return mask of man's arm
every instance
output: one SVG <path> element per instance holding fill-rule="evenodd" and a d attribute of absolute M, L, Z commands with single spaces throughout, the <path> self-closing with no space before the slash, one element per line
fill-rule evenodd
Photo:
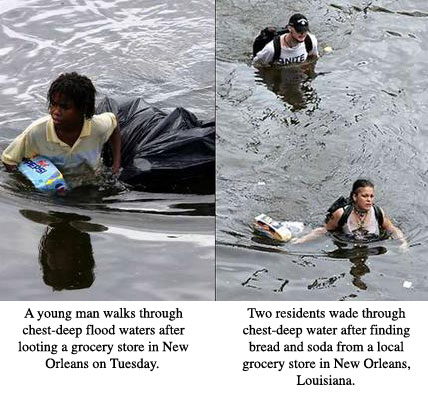
<path fill-rule="evenodd" d="M 26 131 L 15 138 L 2 153 L 1 160 L 3 163 L 7 172 L 12 172 L 17 169 L 17 165 L 21 162 L 24 157 L 28 157 L 27 150 L 27 136 Z"/>
<path fill-rule="evenodd" d="M 113 152 L 113 160 L 112 171 L 115 175 L 119 172 L 121 165 L 121 136 L 119 126 L 117 125 L 110 137 L 109 139 L 109 143 L 111 144 Z"/>
<path fill-rule="evenodd" d="M 260 65 L 268 65 L 272 62 L 274 55 L 274 48 L 273 41 L 271 41 L 261 50 L 257 53 L 253 60 L 253 63 L 255 66 Z"/>
<path fill-rule="evenodd" d="M 13 172 L 17 170 L 17 165 L 13 165 L 9 164 L 3 162 L 3 166 L 4 165 L 7 172 Z"/>

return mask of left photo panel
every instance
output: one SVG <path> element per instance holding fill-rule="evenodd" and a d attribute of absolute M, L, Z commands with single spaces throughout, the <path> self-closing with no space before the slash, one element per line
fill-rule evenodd
<path fill-rule="evenodd" d="M 215 1 L 138 1 L 84 2 L 34 0 L 25 2 L 0 1 L 0 56 L 0 126 L 0 209 L 3 225 L 0 235 L 0 300 L 215 300 Z"/>

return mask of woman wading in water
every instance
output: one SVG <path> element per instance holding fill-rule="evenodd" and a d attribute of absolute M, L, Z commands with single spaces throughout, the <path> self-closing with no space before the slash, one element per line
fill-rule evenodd
<path fill-rule="evenodd" d="M 312 240 L 328 232 L 337 233 L 341 234 L 346 238 L 356 241 L 363 241 L 367 242 L 381 238 L 382 234 L 386 233 L 402 242 L 402 249 L 409 247 L 402 231 L 394 225 L 381 208 L 374 203 L 374 185 L 370 180 L 360 179 L 354 182 L 350 196 L 348 200 L 343 198 L 337 200 L 328 211 L 325 223 L 323 227 L 317 228 L 305 236 L 291 240 L 294 244 L 303 243 Z"/>

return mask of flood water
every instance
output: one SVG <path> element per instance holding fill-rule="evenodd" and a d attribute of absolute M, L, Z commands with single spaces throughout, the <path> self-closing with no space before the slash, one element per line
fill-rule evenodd
<path fill-rule="evenodd" d="M 428 130 L 425 123 L 428 100 L 426 88 L 428 83 L 428 4 L 421 0 L 357 2 L 343 1 L 283 1 L 217 0 L 217 300 L 428 300 L 427 239 Z M 404 232 L 410 244 L 408 252 L 400 252 L 398 241 L 388 240 L 361 247 L 339 248 L 330 237 L 299 245 L 273 243 L 255 236 L 250 226 L 255 216 L 265 213 L 279 220 L 303 221 L 308 229 L 322 225 L 326 211 L 339 196 L 348 195 L 355 180 L 362 177 L 370 178 L 376 184 L 376 201 Z M 261 71 L 251 66 L 251 42 L 264 26 L 283 26 L 295 11 L 305 14 L 321 48 L 320 59 L 312 66 Z M 334 50 L 330 54 L 322 51 L 328 45 Z"/>
<path fill-rule="evenodd" d="M 2 166 L 0 173 L 0 211 L 3 221 L 0 236 L 0 300 L 208 300 L 214 298 L 214 195 L 147 193 L 122 185 L 107 185 L 78 191 L 65 198 L 56 198 L 37 193 L 13 175 L 7 174 Z M 98 100 L 105 96 L 140 97 L 167 112 L 178 106 L 184 107 L 203 120 L 214 118 L 214 12 L 214 1 L 142 1 L 118 0 L 106 1 L 72 0 L 60 1 L 0 0 L 0 129 L 0 146 L 2 151 L 10 141 L 33 121 L 47 113 L 46 94 L 50 84 L 60 73 L 76 71 L 91 78 L 98 92 Z"/>

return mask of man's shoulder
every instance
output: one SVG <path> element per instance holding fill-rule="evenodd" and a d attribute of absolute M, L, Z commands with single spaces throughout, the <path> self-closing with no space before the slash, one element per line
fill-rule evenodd
<path fill-rule="evenodd" d="M 104 112 L 104 113 L 92 115 L 92 122 L 96 124 L 111 124 L 112 121 L 116 121 L 116 117 L 114 113 L 110 112 Z"/>
<path fill-rule="evenodd" d="M 51 118 L 51 116 L 50 115 L 46 115 L 42 117 L 41 117 L 34 121 L 29 125 L 27 129 L 37 129 L 41 127 L 43 127 L 44 128 Z"/>
<path fill-rule="evenodd" d="M 274 52 L 274 43 L 275 37 L 274 39 L 267 43 L 263 49 L 262 48 L 262 52 Z"/>
<path fill-rule="evenodd" d="M 35 135 L 42 134 L 44 135 L 46 131 L 46 126 L 49 121 L 50 121 L 51 117 L 50 115 L 46 115 L 46 116 L 41 117 L 34 121 L 22 132 L 28 135 Z"/>
<path fill-rule="evenodd" d="M 274 47 L 274 40 L 272 40 L 266 44 L 263 48 L 263 49 L 259 51 L 256 55 L 253 60 L 254 65 L 269 63 L 271 60 L 275 52 Z"/>
<path fill-rule="evenodd" d="M 109 135 L 116 128 L 117 124 L 117 120 L 115 114 L 110 112 L 104 112 L 106 113 L 97 114 L 93 115 L 91 121 L 91 132 L 97 136 L 102 136 Z"/>

